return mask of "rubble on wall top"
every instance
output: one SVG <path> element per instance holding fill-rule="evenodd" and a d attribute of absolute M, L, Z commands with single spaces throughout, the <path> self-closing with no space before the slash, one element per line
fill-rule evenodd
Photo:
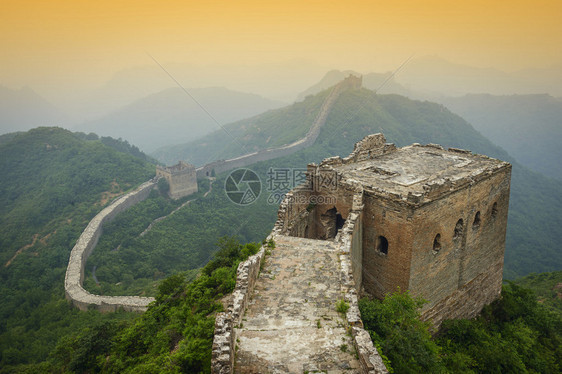
<path fill-rule="evenodd" d="M 366 137 L 355 145 L 354 151 L 347 158 L 331 157 L 321 162 L 318 168 L 319 173 L 326 169 L 336 171 L 344 183 L 360 184 L 367 190 L 379 195 L 413 204 L 418 204 L 429 201 L 455 190 L 474 183 L 510 166 L 510 164 L 484 155 L 474 154 L 467 150 L 452 148 L 446 149 L 437 144 L 421 145 L 417 143 L 401 148 L 397 148 L 392 144 L 387 143 L 383 134 L 374 134 Z"/>

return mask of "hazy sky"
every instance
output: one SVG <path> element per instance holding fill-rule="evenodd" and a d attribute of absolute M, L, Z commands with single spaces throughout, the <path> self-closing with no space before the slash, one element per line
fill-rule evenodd
<path fill-rule="evenodd" d="M 15 88 L 24 85 L 70 87 L 77 84 L 91 85 L 108 79 L 114 72 L 127 67 L 154 64 L 146 55 L 147 51 L 164 63 L 219 64 L 253 65 L 299 59 L 331 68 L 359 70 L 363 72 L 392 70 L 412 54 L 419 56 L 435 54 L 454 62 L 481 67 L 495 67 L 505 71 L 553 65 L 562 62 L 562 0 L 435 0 L 307 1 L 303 0 L 261 1 L 147 1 L 25 0 L 11 1 L 3 0 L 0 11 L 0 83 Z"/>

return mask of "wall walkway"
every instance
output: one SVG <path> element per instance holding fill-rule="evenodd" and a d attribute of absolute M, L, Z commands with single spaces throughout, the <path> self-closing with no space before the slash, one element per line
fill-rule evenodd
<path fill-rule="evenodd" d="M 80 236 L 71 252 L 65 278 L 65 296 L 79 309 L 85 311 L 92 307 L 104 312 L 113 312 L 121 308 L 127 311 L 133 311 L 140 312 L 145 311 L 154 298 L 133 296 L 106 296 L 94 295 L 83 289 L 84 269 L 86 262 L 96 245 L 102 233 L 103 224 L 111 220 L 119 213 L 147 198 L 150 192 L 156 185 L 156 179 L 141 184 L 137 189 L 118 198 L 109 206 L 104 209 L 93 218 Z"/>
<path fill-rule="evenodd" d="M 65 290 L 66 298 L 72 301 L 75 306 L 82 310 L 87 310 L 90 306 L 102 311 L 110 312 L 122 308 L 129 311 L 145 311 L 149 303 L 155 299 L 151 298 L 132 296 L 104 296 L 94 295 L 86 291 L 82 286 L 84 277 L 84 267 L 89 256 L 95 247 L 101 235 L 103 223 L 113 219 L 118 213 L 143 200 L 147 197 L 150 191 L 155 185 L 157 181 L 153 180 L 142 184 L 138 189 L 115 200 L 111 205 L 100 212 L 88 225 L 81 235 L 71 253 L 65 279 Z M 322 127 L 325 123 L 329 113 L 342 91 L 361 87 L 361 79 L 351 76 L 334 87 L 322 105 L 316 119 L 305 137 L 285 146 L 264 150 L 230 159 L 213 162 L 197 169 L 197 177 L 205 177 L 210 175 L 213 169 L 218 173 L 237 168 L 247 166 L 256 162 L 268 160 L 288 155 L 313 144 L 316 140 Z"/>
<path fill-rule="evenodd" d="M 199 178 L 210 176 L 213 168 L 217 174 L 230 170 L 247 166 L 258 162 L 265 161 L 289 155 L 314 144 L 319 135 L 321 128 L 325 123 L 332 108 L 341 93 L 347 90 L 361 88 L 361 78 L 351 76 L 333 87 L 330 93 L 323 103 L 319 112 L 314 122 L 306 135 L 302 138 L 290 144 L 275 148 L 267 149 L 226 160 L 221 160 L 210 163 L 196 169 L 198 179 Z"/>
<path fill-rule="evenodd" d="M 344 298 L 340 276 L 340 266 L 336 242 L 283 236 L 276 236 L 276 247 L 266 259 L 264 267 L 257 281 L 241 323 L 236 330 L 236 341 L 237 347 L 234 373 L 265 373 L 270 372 L 287 373 L 344 371 L 350 373 L 360 373 L 360 364 L 354 353 L 352 338 L 347 333 L 345 316 L 336 312 L 336 302 Z"/>

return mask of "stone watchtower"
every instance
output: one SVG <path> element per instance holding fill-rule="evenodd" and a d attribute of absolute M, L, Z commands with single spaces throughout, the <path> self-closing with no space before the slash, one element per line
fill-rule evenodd
<path fill-rule="evenodd" d="M 156 177 L 164 177 L 167 181 L 169 185 L 169 196 L 174 199 L 177 199 L 194 193 L 198 191 L 196 172 L 194 166 L 183 161 L 179 161 L 179 163 L 173 166 L 167 167 L 156 166 Z"/>
<path fill-rule="evenodd" d="M 343 159 L 336 157 L 327 159 L 318 165 L 308 165 L 309 183 L 291 192 L 291 199 L 280 213 L 281 228 L 287 235 L 328 240 L 332 238 L 350 240 L 352 271 L 356 289 L 379 298 L 399 287 L 422 297 L 428 301 L 422 311 L 423 318 L 432 320 L 437 327 L 443 319 L 469 318 L 478 314 L 484 306 L 499 297 L 501 290 L 510 183 L 511 167 L 509 163 L 455 148 L 445 149 L 438 145 L 413 145 L 401 148 L 386 143 L 383 134 L 374 134 L 357 143 L 351 156 Z"/>

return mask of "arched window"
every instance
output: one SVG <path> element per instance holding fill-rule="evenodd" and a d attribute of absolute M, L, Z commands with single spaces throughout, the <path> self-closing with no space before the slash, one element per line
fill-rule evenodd
<path fill-rule="evenodd" d="M 480 215 L 480 211 L 479 211 L 477 212 L 476 212 L 472 226 L 473 229 L 475 230 L 479 228 L 481 221 Z"/>
<path fill-rule="evenodd" d="M 455 240 L 457 240 L 461 238 L 463 234 L 464 228 L 464 223 L 462 219 L 459 219 L 456 224 L 455 226 L 453 238 Z"/>
<path fill-rule="evenodd" d="M 497 216 L 498 212 L 498 206 L 497 202 L 494 202 L 493 206 L 492 207 L 491 214 L 492 218 L 495 218 Z"/>
<path fill-rule="evenodd" d="M 386 254 L 384 255 L 388 254 L 388 245 L 389 247 L 388 240 L 383 236 L 378 236 L 376 242 L 376 249 L 381 253 Z"/>
<path fill-rule="evenodd" d="M 441 248 L 441 244 L 440 242 L 441 238 L 440 234 L 437 234 L 434 239 L 433 244 L 433 251 L 438 252 Z"/>

